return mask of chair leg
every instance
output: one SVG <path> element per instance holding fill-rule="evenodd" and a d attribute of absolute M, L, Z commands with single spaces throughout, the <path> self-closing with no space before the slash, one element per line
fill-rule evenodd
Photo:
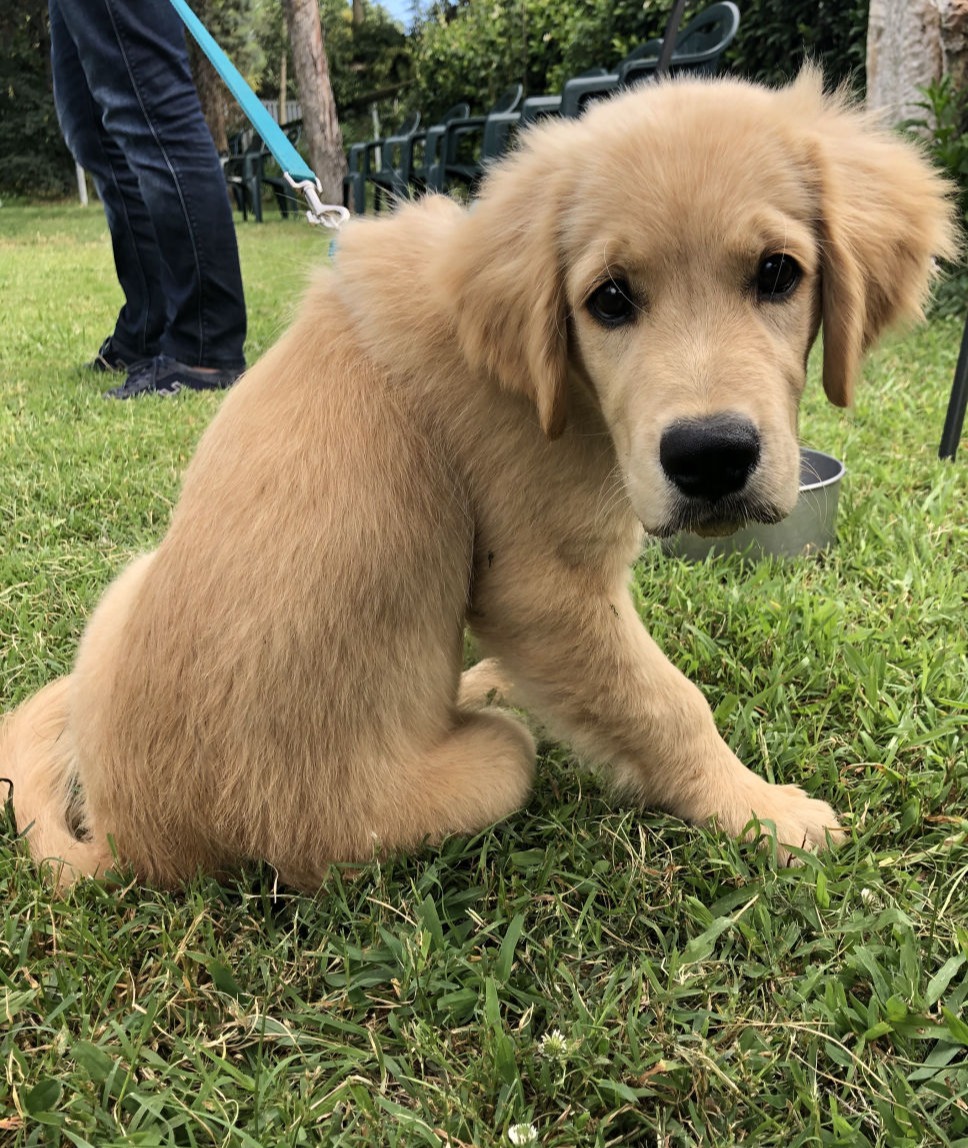
<path fill-rule="evenodd" d="M 360 215 L 365 213 L 366 198 L 365 193 L 365 177 L 362 173 L 353 172 L 344 177 L 343 205 L 349 208 L 353 214 Z"/>
<path fill-rule="evenodd" d="M 261 188 L 263 169 L 261 155 L 246 155 L 243 167 L 242 183 L 244 192 L 250 203 L 255 222 L 259 223 L 263 222 L 263 210 Z"/>
<path fill-rule="evenodd" d="M 446 177 L 443 160 L 433 163 L 430 167 L 427 174 L 426 183 L 428 190 L 440 193 L 444 192 L 446 184 Z"/>
<path fill-rule="evenodd" d="M 968 319 L 966 319 L 962 340 L 939 450 L 939 458 L 955 460 L 968 406 Z"/>

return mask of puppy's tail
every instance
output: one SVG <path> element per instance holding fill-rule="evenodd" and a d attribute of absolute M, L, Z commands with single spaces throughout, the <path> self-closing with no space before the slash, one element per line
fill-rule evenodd
<path fill-rule="evenodd" d="M 72 804 L 73 766 L 73 746 L 68 727 L 70 679 L 65 676 L 48 685 L 13 712 L 0 719 L 0 783 L 7 782 L 7 797 L 11 800 L 19 835 L 27 840 L 33 859 L 49 867 L 58 885 L 66 885 L 82 876 L 95 874 L 108 868 L 112 859 L 108 843 L 80 839 L 71 829 L 68 819 Z"/>

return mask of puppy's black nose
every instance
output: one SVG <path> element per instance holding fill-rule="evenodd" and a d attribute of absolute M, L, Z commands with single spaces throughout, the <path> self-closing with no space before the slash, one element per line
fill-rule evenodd
<path fill-rule="evenodd" d="M 709 418 L 684 420 L 674 423 L 663 433 L 660 443 L 660 464 L 671 482 L 686 496 L 714 501 L 741 490 L 759 461 L 760 443 L 758 431 L 750 419 L 734 414 L 721 414 Z"/>

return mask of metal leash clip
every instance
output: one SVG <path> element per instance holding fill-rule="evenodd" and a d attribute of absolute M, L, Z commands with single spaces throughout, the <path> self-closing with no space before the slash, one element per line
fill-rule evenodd
<path fill-rule="evenodd" d="M 323 203 L 319 196 L 321 186 L 318 179 L 314 180 L 307 179 L 299 181 L 294 180 L 288 172 L 284 172 L 285 180 L 296 190 L 302 192 L 306 199 L 310 209 L 307 213 L 307 219 L 311 224 L 323 226 L 332 229 L 337 229 L 350 218 L 350 213 L 345 207 L 338 205 L 328 205 Z"/>

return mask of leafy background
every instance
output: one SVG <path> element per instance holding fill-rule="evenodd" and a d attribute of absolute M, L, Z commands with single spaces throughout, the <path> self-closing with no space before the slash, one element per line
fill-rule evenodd
<path fill-rule="evenodd" d="M 566 78 L 594 66 L 610 66 L 638 43 L 662 33 L 672 0 L 523 0 L 414 4 L 413 25 L 407 32 L 378 5 L 364 0 L 364 22 L 354 26 L 346 0 L 319 0 L 332 81 L 346 144 L 373 135 L 374 119 L 391 125 L 411 110 L 420 110 L 427 122 L 456 101 L 469 100 L 474 111 L 485 111 L 504 87 L 520 81 L 529 93 L 558 90 Z M 45 197 L 68 195 L 74 187 L 74 166 L 59 135 L 51 94 L 46 0 L 6 0 L 0 10 L 0 130 L 0 193 Z M 741 74 L 773 82 L 791 77 L 806 54 L 821 60 L 832 82 L 847 78 L 862 90 L 868 0 L 743 0 L 741 28 L 726 65 Z M 278 98 L 282 57 L 287 49 L 279 0 L 196 0 L 194 7 L 255 89 L 265 98 Z M 238 110 L 229 108 L 230 126 L 243 126 Z M 290 63 L 288 96 L 298 99 Z M 690 3 L 686 17 L 707 5 Z"/>

